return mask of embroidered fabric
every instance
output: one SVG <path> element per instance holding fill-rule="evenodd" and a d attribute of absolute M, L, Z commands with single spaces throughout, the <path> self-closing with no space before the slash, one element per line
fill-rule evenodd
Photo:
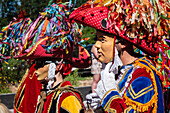
<path fill-rule="evenodd" d="M 59 102 L 60 98 L 64 92 L 64 91 L 60 93 L 59 94 L 57 97 L 56 109 L 56 113 L 59 113 L 59 107 L 58 109 L 59 105 Z"/>
<path fill-rule="evenodd" d="M 132 70 L 132 71 L 129 75 L 127 80 L 124 84 L 123 91 L 121 88 L 121 91 L 119 91 L 120 96 L 124 96 L 123 95 L 126 89 L 129 84 L 130 80 L 131 82 L 133 72 L 139 67 L 136 67 L 136 68 Z M 119 71 L 121 72 L 120 75 L 122 77 L 126 75 L 123 75 L 127 72 L 124 72 L 130 68 L 134 67 L 134 65 L 128 65 L 126 66 Z M 120 83 L 120 80 L 119 81 Z"/>

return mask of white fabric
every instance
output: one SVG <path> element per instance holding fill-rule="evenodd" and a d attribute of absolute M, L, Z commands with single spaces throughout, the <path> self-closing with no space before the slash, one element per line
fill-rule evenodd
<path fill-rule="evenodd" d="M 50 63 L 49 69 L 48 72 L 48 77 L 49 83 L 48 81 L 47 89 L 51 89 L 52 87 L 52 85 L 54 82 L 55 75 L 56 67 L 55 63 Z"/>
<path fill-rule="evenodd" d="M 111 62 L 106 65 L 104 69 L 101 73 L 101 80 L 98 82 L 97 87 L 98 88 L 94 89 L 98 96 L 102 99 L 103 97 L 106 93 L 108 91 L 112 89 L 117 89 L 117 85 L 119 81 L 121 78 L 120 76 L 117 81 L 116 79 L 115 81 L 115 74 L 118 74 L 118 67 L 123 65 L 122 64 L 122 63 L 118 55 L 117 49 L 115 47 L 115 52 L 114 63 Z"/>
<path fill-rule="evenodd" d="M 117 86 L 114 75 L 112 72 L 108 74 L 107 73 L 105 78 L 100 80 L 97 85 L 97 88 L 95 89 L 94 90 L 101 99 L 103 98 L 103 97 L 106 93 L 108 91 L 111 89 L 117 89 Z M 107 77 L 107 80 L 106 78 Z"/>
<path fill-rule="evenodd" d="M 118 69 L 119 71 L 118 67 L 123 65 L 121 60 L 120 59 L 118 55 L 118 52 L 115 46 L 115 52 L 114 63 L 112 63 L 112 65 L 110 67 L 109 72 L 113 72 L 114 74 L 118 74 Z"/>
<path fill-rule="evenodd" d="M 90 105 L 93 110 L 94 110 L 101 106 L 101 103 L 100 105 L 101 100 L 97 94 L 95 93 L 91 93 L 87 95 L 86 96 L 86 97 L 88 105 Z"/>

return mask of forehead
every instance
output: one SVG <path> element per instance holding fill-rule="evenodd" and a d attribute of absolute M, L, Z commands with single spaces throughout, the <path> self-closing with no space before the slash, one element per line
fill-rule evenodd
<path fill-rule="evenodd" d="M 96 34 L 97 38 L 101 37 L 108 34 L 105 33 L 97 30 Z"/>
<path fill-rule="evenodd" d="M 105 32 L 104 32 L 97 30 L 96 34 L 97 38 L 100 38 L 105 37 L 103 38 L 108 37 L 113 38 L 114 36 L 115 35 Z"/>

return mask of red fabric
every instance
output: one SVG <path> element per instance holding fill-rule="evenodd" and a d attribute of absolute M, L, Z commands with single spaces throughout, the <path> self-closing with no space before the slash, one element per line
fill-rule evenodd
<path fill-rule="evenodd" d="M 44 108 L 43 113 L 45 113 L 49 112 L 49 111 L 51 107 L 52 103 L 51 104 L 52 100 L 56 97 L 53 96 L 58 92 L 53 92 L 55 93 L 51 93 L 51 94 L 47 96 L 47 99 L 44 104 Z M 67 97 L 71 95 L 73 95 L 73 94 L 69 92 L 66 92 L 62 94 L 59 100 L 59 103 L 57 103 L 58 105 L 58 113 L 61 113 L 59 112 L 60 110 L 61 102 Z M 71 81 L 65 81 L 62 85 L 61 83 L 61 87 L 70 86 L 72 86 L 70 82 Z M 85 109 L 83 102 L 81 99 L 79 94 L 77 93 L 75 93 L 81 101 L 84 108 Z"/>
<path fill-rule="evenodd" d="M 39 82 L 41 81 L 37 81 L 37 78 L 34 72 L 36 71 L 34 67 L 35 65 L 34 63 L 30 69 L 27 76 L 25 80 L 21 85 L 21 86 L 18 91 L 14 99 L 15 99 L 14 108 L 14 112 L 18 111 L 24 113 L 34 113 L 36 109 L 37 100 L 39 93 L 40 95 L 40 90 L 42 87 L 41 83 Z M 21 99 L 21 103 L 17 109 L 15 109 L 16 106 L 20 99 Z M 22 100 L 22 97 L 19 95 L 21 95 L 21 91 L 25 90 L 24 89 L 26 90 L 23 92 L 24 96 Z M 25 87 L 24 86 L 25 84 Z"/>
<path fill-rule="evenodd" d="M 61 106 L 61 103 L 67 96 L 74 95 L 71 93 L 66 92 L 68 93 L 63 93 L 61 97 L 59 102 L 59 106 Z M 72 86 L 70 82 L 71 81 L 66 81 L 60 86 L 62 87 L 67 86 L 69 86 L 67 85 Z M 85 110 L 85 108 L 83 103 L 83 99 L 82 101 L 81 98 L 79 94 L 77 93 L 75 93 L 81 101 L 82 104 Z"/>
<path fill-rule="evenodd" d="M 42 45 L 44 45 L 47 43 L 45 42 L 49 40 L 45 39 L 47 40 L 42 39 L 43 41 L 41 42 L 41 40 L 38 42 L 37 43 L 42 42 L 40 44 L 38 44 L 34 45 L 29 51 L 21 53 L 20 55 L 15 57 L 15 58 L 26 59 L 32 59 L 47 58 L 57 58 L 55 59 L 63 58 L 65 60 L 71 61 L 72 57 L 72 48 L 69 49 L 69 53 L 71 54 L 66 54 L 66 52 L 61 48 L 57 48 L 57 49 L 52 51 L 51 53 L 47 53 L 45 49 L 44 49 Z"/>
<path fill-rule="evenodd" d="M 51 101 L 48 101 L 48 100 L 52 100 L 52 99 L 54 95 L 54 93 L 50 94 L 49 96 L 47 96 L 47 101 L 45 101 L 44 104 L 43 110 L 44 108 L 43 113 L 48 113 L 49 108 L 51 105 Z"/>
<path fill-rule="evenodd" d="M 131 39 L 128 37 L 126 32 L 127 30 L 126 26 L 125 25 L 122 29 L 121 27 L 122 27 L 121 23 L 122 21 L 126 21 L 124 15 L 119 14 L 119 18 L 117 18 L 117 12 L 112 12 L 112 10 L 110 6 L 110 8 L 102 6 L 103 7 L 96 7 L 96 4 L 93 4 L 93 7 L 91 7 L 91 4 L 86 3 L 72 12 L 69 18 L 72 20 L 73 20 L 86 26 L 89 26 L 94 28 L 100 30 L 111 33 L 115 35 L 117 35 L 128 41 L 133 43 L 134 44 L 142 50 L 147 53 L 153 56 L 154 56 L 158 55 L 159 51 L 158 49 L 155 50 L 156 47 L 157 49 L 158 44 L 156 41 L 150 42 L 150 44 L 149 45 L 147 41 L 146 43 L 146 40 L 140 40 L 139 38 Z M 109 11 L 113 13 L 110 14 L 111 18 L 108 19 L 108 15 Z M 147 34 L 146 32 L 144 35 Z M 141 29 L 143 29 L 142 27 Z"/>
<path fill-rule="evenodd" d="M 137 78 L 143 76 L 149 78 L 151 81 L 152 83 L 152 80 L 149 72 L 148 74 L 145 69 L 141 68 L 137 68 L 139 69 L 136 69 L 132 75 L 132 79 L 131 82 Z"/>
<path fill-rule="evenodd" d="M 69 81 L 65 81 L 62 85 L 61 83 L 61 87 L 68 86 L 72 86 L 71 82 Z"/>
<path fill-rule="evenodd" d="M 114 99 L 111 103 L 110 105 L 112 109 L 115 109 L 117 113 L 122 113 L 124 110 L 125 109 L 127 108 L 126 103 L 125 105 L 124 100 L 119 98 L 120 99 Z"/>
<path fill-rule="evenodd" d="M 48 39 L 44 40 L 43 38 L 44 41 L 42 41 L 41 40 L 35 45 L 28 51 L 26 52 L 27 51 L 20 53 L 20 55 L 19 56 L 15 56 L 14 58 L 27 59 L 32 59 L 47 58 L 58 59 L 62 59 L 66 61 L 69 61 L 70 62 L 72 67 L 81 68 L 86 68 L 90 66 L 91 64 L 91 60 L 90 55 L 86 49 L 80 45 L 76 45 L 74 46 L 78 47 L 79 51 L 77 51 L 78 55 L 78 57 L 73 57 L 73 47 L 70 46 L 68 51 L 69 51 L 68 55 L 65 50 L 62 49 L 64 48 L 58 48 L 54 49 L 49 53 L 47 53 L 45 49 L 44 49 L 42 45 L 45 45 L 47 40 Z M 42 43 L 39 44 L 40 41 Z"/>
<path fill-rule="evenodd" d="M 95 7 L 95 4 L 93 9 L 92 7 L 91 9 L 91 5 L 89 3 L 88 5 L 84 5 L 78 8 L 74 11 L 71 13 L 70 18 L 71 19 L 75 20 L 79 23 L 93 27 L 99 30 L 109 31 L 107 29 L 103 29 L 105 28 L 101 26 L 101 24 L 102 20 L 108 17 L 108 15 L 109 11 L 107 7 Z M 108 32 L 112 32 L 114 31 L 110 31 Z"/>
<path fill-rule="evenodd" d="M 67 75 L 71 73 L 72 67 L 70 64 L 63 64 L 63 75 Z"/>
<path fill-rule="evenodd" d="M 77 45 L 79 49 L 79 53 L 78 57 L 73 57 L 72 60 L 72 64 L 71 62 L 72 67 L 82 68 L 86 68 L 90 66 L 91 64 L 91 59 L 90 55 L 87 50 L 83 47 L 79 45 Z"/>
<path fill-rule="evenodd" d="M 153 82 L 151 78 L 149 73 L 147 73 L 145 69 L 141 68 L 137 68 L 139 69 L 136 69 L 132 75 L 132 78 L 127 88 L 125 89 L 127 90 L 130 85 L 133 81 L 139 77 L 143 76 L 149 78 L 151 81 L 153 85 Z M 125 91 L 125 92 L 126 92 L 127 91 Z"/>

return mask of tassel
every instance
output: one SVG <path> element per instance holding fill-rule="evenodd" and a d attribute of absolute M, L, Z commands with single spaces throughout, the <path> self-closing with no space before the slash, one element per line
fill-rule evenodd
<path fill-rule="evenodd" d="M 46 97 L 46 92 L 45 91 L 41 91 L 41 95 L 40 93 L 41 98 L 39 102 L 40 105 L 39 106 L 38 113 L 42 113 L 43 111 L 44 103 L 47 98 Z"/>

